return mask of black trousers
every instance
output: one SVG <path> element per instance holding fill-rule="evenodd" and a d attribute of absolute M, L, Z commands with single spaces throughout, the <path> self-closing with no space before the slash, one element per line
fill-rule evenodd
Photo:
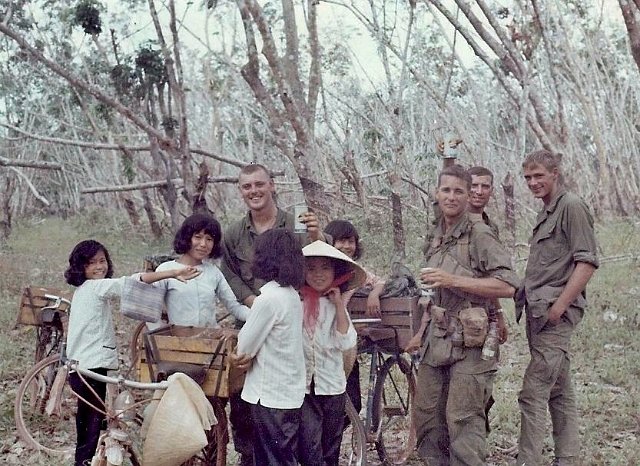
<path fill-rule="evenodd" d="M 313 383 L 311 387 L 312 393 L 306 395 L 301 410 L 301 423 L 299 432 L 298 449 L 300 464 L 304 466 L 338 466 L 345 416 L 345 393 L 337 395 L 317 395 L 313 393 Z"/>
<path fill-rule="evenodd" d="M 253 423 L 253 456 L 254 466 L 297 466 L 296 448 L 300 423 L 300 409 L 281 409 L 264 407 L 259 403 L 250 407 Z"/>
<path fill-rule="evenodd" d="M 235 451 L 241 455 L 242 466 L 253 464 L 252 458 L 253 454 L 253 436 L 252 405 L 241 398 L 241 392 L 237 392 L 229 397 L 230 409 L 229 422 L 230 420 L 233 441 Z"/>
<path fill-rule="evenodd" d="M 354 407 L 359 414 L 362 408 L 361 388 L 360 379 L 359 361 L 356 359 L 354 363 L 353 367 L 347 379 L 346 388 L 346 392 Z"/>
<path fill-rule="evenodd" d="M 97 411 L 88 404 L 78 399 L 76 418 L 77 443 L 75 453 L 75 466 L 85 466 L 89 465 L 95 453 L 104 421 L 105 417 L 103 413 Z M 106 395 L 106 383 L 100 382 L 84 376 L 84 382 L 76 372 L 69 373 L 69 383 L 74 392 L 91 404 L 100 409 L 104 409 L 104 402 Z M 91 370 L 102 375 L 107 375 L 107 369 L 101 368 Z M 99 398 L 97 399 L 89 387 L 93 388 Z"/>

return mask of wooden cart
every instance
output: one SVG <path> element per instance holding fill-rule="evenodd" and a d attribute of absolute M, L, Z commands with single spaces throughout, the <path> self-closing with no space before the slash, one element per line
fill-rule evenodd
<path fill-rule="evenodd" d="M 237 330 L 226 328 L 205 328 L 168 325 L 146 333 L 143 339 L 144 349 L 138 352 L 137 370 L 139 380 L 145 382 L 157 379 L 159 374 L 167 376 L 174 372 L 183 372 L 193 376 L 201 385 L 206 395 L 226 398 L 231 394 L 241 390 L 244 380 L 244 372 L 232 367 L 229 360 L 229 355 L 234 351 L 237 344 Z M 198 375 L 202 375 L 202 380 L 198 380 Z"/>
<path fill-rule="evenodd" d="M 20 300 L 18 313 L 16 319 L 16 324 L 38 326 L 46 325 L 47 316 L 42 315 L 48 309 L 58 312 L 64 323 L 67 319 L 67 314 L 70 304 L 72 293 L 64 290 L 33 286 L 24 287 Z"/>
<path fill-rule="evenodd" d="M 377 328 L 384 330 L 393 329 L 395 334 L 397 334 L 397 346 L 403 349 L 419 328 L 422 315 L 418 305 L 419 296 L 413 297 L 397 297 L 383 298 L 380 300 L 381 310 L 381 321 L 360 328 L 367 328 L 367 334 L 370 338 L 376 334 L 370 330 Z M 351 319 L 359 319 L 366 318 L 367 297 L 352 297 L 348 304 L 348 309 Z M 380 332 L 381 338 L 388 338 L 390 334 L 388 331 Z"/>

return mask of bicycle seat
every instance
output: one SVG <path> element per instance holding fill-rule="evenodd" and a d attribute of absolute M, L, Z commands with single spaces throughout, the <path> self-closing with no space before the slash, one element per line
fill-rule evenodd
<path fill-rule="evenodd" d="M 376 341 L 390 339 L 394 339 L 396 336 L 396 332 L 394 328 L 386 327 L 381 327 L 370 326 L 358 329 L 358 335 L 362 337 L 370 339 L 372 341 Z"/>
<path fill-rule="evenodd" d="M 62 318 L 66 313 L 58 309 L 43 309 L 39 316 L 40 323 L 43 325 L 51 325 L 55 324 L 61 326 Z"/>

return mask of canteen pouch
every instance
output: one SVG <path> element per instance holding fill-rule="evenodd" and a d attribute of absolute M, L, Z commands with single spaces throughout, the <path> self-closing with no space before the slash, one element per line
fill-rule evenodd
<path fill-rule="evenodd" d="M 464 342 L 465 347 L 482 347 L 486 338 L 488 331 L 488 316 L 484 308 L 479 307 L 463 308 L 459 313 L 459 318 L 463 328 Z"/>
<path fill-rule="evenodd" d="M 449 326 L 447 312 L 446 314 L 446 309 L 438 306 L 432 305 L 431 308 L 431 316 L 432 324 L 436 327 L 445 331 L 446 332 Z"/>
<path fill-rule="evenodd" d="M 427 350 L 425 354 L 425 362 L 433 367 L 446 366 L 465 358 L 459 350 L 454 353 L 453 343 L 448 332 L 449 322 L 449 317 L 445 309 L 437 306 L 432 306 L 431 311 L 432 319 L 430 323 L 429 334 L 427 340 Z"/>

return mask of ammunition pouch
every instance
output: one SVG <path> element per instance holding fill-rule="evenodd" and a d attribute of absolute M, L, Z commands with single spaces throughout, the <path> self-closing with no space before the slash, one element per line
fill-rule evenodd
<path fill-rule="evenodd" d="M 433 367 L 447 366 L 464 359 L 464 353 L 461 351 L 454 351 L 455 346 L 451 338 L 456 322 L 457 318 L 454 313 L 437 306 L 431 306 L 431 312 L 432 318 L 430 323 L 429 332 L 427 339 L 427 347 L 425 355 L 425 362 Z"/>
<path fill-rule="evenodd" d="M 488 316 L 486 310 L 480 307 L 473 307 L 460 310 L 459 314 L 459 318 L 463 328 L 464 343 L 465 347 L 482 347 L 486 338 L 488 331 Z"/>

